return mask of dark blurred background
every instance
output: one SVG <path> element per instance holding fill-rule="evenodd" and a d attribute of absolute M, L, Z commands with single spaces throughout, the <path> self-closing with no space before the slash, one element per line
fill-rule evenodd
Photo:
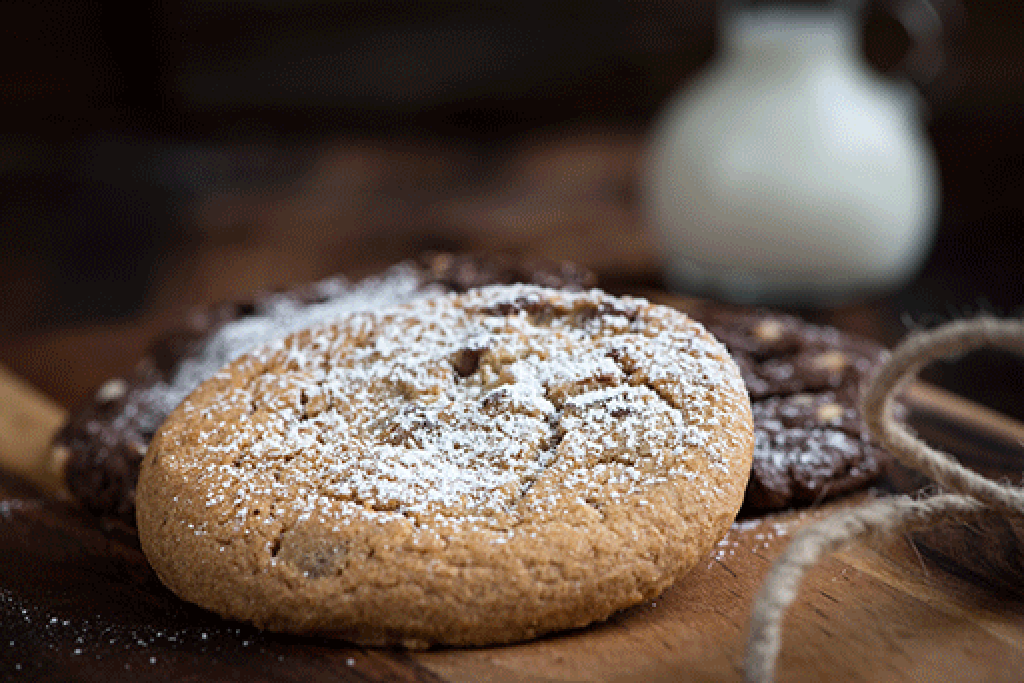
<path fill-rule="evenodd" d="M 495 250 L 577 260 L 595 269 L 607 287 L 625 289 L 660 285 L 659 262 L 635 206 L 636 171 L 648 125 L 663 103 L 704 65 L 715 50 L 716 4 L 707 0 L 504 2 L 479 1 L 159 0 L 119 3 L 94 0 L 5 0 L 0 12 L 0 361 L 66 404 L 75 402 L 108 373 L 130 365 L 149 336 L 167 325 L 187 307 L 340 272 L 359 275 L 430 248 Z M 890 343 L 911 327 L 980 311 L 1020 315 L 1024 301 L 1024 5 L 972 1 L 948 18 L 947 69 L 925 94 L 944 185 L 941 227 L 932 254 L 917 281 L 881 300 L 850 307 L 839 320 Z M 876 10 L 869 14 L 863 49 L 871 63 L 883 71 L 896 65 L 909 40 L 897 23 Z M 1024 383 L 1021 365 L 997 354 L 932 375 L 970 394 L 972 378 L 993 370 L 1014 386 Z M 1020 415 L 1019 401 L 1008 395 L 988 402 Z"/>

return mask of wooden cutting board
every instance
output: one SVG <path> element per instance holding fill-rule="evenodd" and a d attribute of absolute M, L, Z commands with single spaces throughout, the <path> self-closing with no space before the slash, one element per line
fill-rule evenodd
<path fill-rule="evenodd" d="M 873 491 L 810 511 L 741 519 L 708 559 L 656 600 L 618 614 L 605 623 L 515 646 L 413 653 L 355 648 L 339 642 L 268 634 L 220 619 L 171 595 L 150 570 L 130 529 L 89 517 L 61 499 L 45 455 L 47 441 L 64 416 L 64 411 L 0 368 L 0 631 L 0 678 L 46 681 L 176 680 L 215 681 L 714 681 L 739 679 L 748 615 L 753 597 L 770 565 L 800 526 L 873 495 L 916 490 L 923 481 L 897 469 Z M 786 620 L 778 680 L 953 681 L 1024 680 L 1024 526 L 994 518 L 981 523 L 947 525 L 873 548 L 852 547 L 812 570 Z M 921 435 L 985 473 L 1019 481 L 1024 426 L 926 386 L 910 389 L 911 421 Z"/>

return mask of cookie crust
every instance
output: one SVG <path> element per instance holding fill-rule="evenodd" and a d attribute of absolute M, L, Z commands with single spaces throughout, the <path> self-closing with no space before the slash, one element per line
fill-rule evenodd
<path fill-rule="evenodd" d="M 604 619 L 617 610 L 654 597 L 692 568 L 724 534 L 741 506 L 751 462 L 753 435 L 750 407 L 739 371 L 726 352 L 701 326 L 677 311 L 638 300 L 525 286 L 498 286 L 422 300 L 408 306 L 355 314 L 332 324 L 300 332 L 242 357 L 199 387 L 168 418 L 148 449 L 138 483 L 137 518 L 141 546 L 161 579 L 180 596 L 225 616 L 273 630 L 334 636 L 369 645 L 478 645 L 516 641 Z"/>

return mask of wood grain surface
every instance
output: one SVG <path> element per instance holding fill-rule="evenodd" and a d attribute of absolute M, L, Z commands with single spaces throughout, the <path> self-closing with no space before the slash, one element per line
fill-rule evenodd
<path fill-rule="evenodd" d="M 48 681 L 173 680 L 234 681 L 714 681 L 739 679 L 749 606 L 768 568 L 800 526 L 871 496 L 917 490 L 925 481 L 896 467 L 874 490 L 816 509 L 739 520 L 709 559 L 654 601 L 625 611 L 599 625 L 514 646 L 412 653 L 351 647 L 344 643 L 271 634 L 226 621 L 181 601 L 165 589 L 147 565 L 131 529 L 89 516 L 11 474 L 10 462 L 23 456 L 10 449 L 34 449 L 61 410 L 6 374 L 0 374 L 0 424 L 9 425 L 11 413 L 26 414 L 39 431 L 22 440 L 3 439 L 5 472 L 0 480 L 0 678 Z M 949 681 L 1015 681 L 1024 678 L 1024 525 L 995 517 L 971 524 L 951 523 L 874 547 L 851 547 L 811 571 L 786 621 L 778 680 Z M 923 437 L 986 474 L 1019 482 L 1024 426 L 924 385 L 910 389 L 911 423 Z"/>

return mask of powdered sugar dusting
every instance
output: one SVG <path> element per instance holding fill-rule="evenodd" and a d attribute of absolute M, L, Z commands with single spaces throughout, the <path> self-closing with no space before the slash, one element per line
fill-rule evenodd
<path fill-rule="evenodd" d="M 398 264 L 381 275 L 352 283 L 341 277 L 334 277 L 315 284 L 313 288 L 322 302 L 306 304 L 286 295 L 272 296 L 261 302 L 256 313 L 229 322 L 222 326 L 205 342 L 200 352 L 183 359 L 173 378 L 168 382 L 161 381 L 146 389 L 142 401 L 157 408 L 156 414 L 167 415 L 190 393 L 224 366 L 260 345 L 295 331 L 334 320 L 354 312 L 392 306 L 439 293 L 437 287 L 424 287 L 418 271 L 408 264 Z M 150 425 L 154 431 L 158 425 Z"/>
<path fill-rule="evenodd" d="M 638 299 L 611 297 L 600 292 L 562 292 L 526 285 L 484 287 L 462 295 L 431 296 L 407 307 L 350 307 L 344 319 L 335 308 L 303 316 L 308 330 L 265 344 L 236 362 L 202 403 L 188 399 L 181 405 L 187 422 L 176 443 L 189 445 L 190 457 L 173 464 L 205 496 L 201 503 L 224 523 L 294 525 L 312 517 L 331 523 L 403 521 L 422 526 L 468 525 L 509 533 L 523 523 L 574 508 L 599 517 L 609 508 L 633 500 L 643 504 L 663 485 L 683 478 L 707 505 L 723 492 L 698 474 L 714 470 L 726 481 L 737 466 L 729 456 L 750 439 L 750 423 L 733 418 L 746 410 L 742 380 L 722 347 L 683 315 Z"/>

